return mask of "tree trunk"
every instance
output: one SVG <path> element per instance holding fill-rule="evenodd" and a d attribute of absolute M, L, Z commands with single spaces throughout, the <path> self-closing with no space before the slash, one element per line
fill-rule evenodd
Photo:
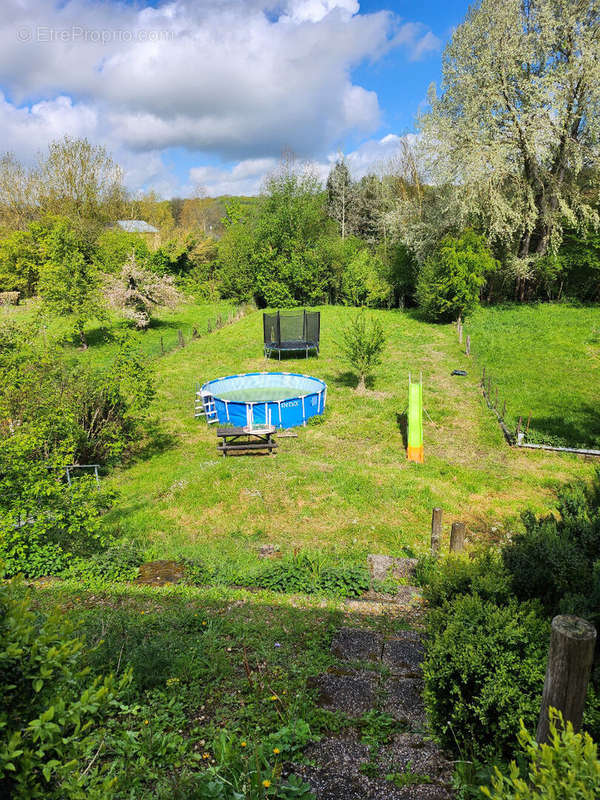
<path fill-rule="evenodd" d="M 358 383 L 356 389 L 357 392 L 364 392 L 366 389 L 365 375 L 364 374 L 360 374 Z"/>
<path fill-rule="evenodd" d="M 81 345 L 82 350 L 88 349 L 88 346 L 86 338 L 83 324 L 79 324 L 78 327 L 78 331 L 80 339 Z"/>

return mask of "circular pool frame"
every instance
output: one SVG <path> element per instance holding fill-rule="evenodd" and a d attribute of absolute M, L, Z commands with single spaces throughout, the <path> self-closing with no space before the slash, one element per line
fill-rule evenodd
<path fill-rule="evenodd" d="M 270 425 L 279 428 L 288 428 L 304 425 L 311 417 L 322 414 L 325 408 L 327 387 L 323 381 L 317 378 L 296 373 L 278 372 L 263 372 L 227 376 L 211 380 L 201 387 L 202 394 L 212 396 L 219 424 L 230 424 L 234 426 L 251 428 Z"/>

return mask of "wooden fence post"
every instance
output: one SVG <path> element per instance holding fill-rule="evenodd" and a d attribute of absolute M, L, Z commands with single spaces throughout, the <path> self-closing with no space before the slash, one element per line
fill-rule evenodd
<path fill-rule="evenodd" d="M 185 343 L 182 331 L 179 328 L 178 333 L 178 340 L 180 348 L 185 346 Z"/>
<path fill-rule="evenodd" d="M 582 720 L 587 688 L 593 660 L 597 633 L 595 628 L 587 621 L 572 615 L 558 615 L 552 621 L 550 647 L 541 708 L 536 737 L 538 743 L 547 742 L 549 737 L 549 708 L 553 707 L 561 712 L 565 721 L 571 721 L 576 732 L 580 728 Z"/>
<path fill-rule="evenodd" d="M 462 344 L 463 336 L 463 327 L 461 322 L 459 318 L 458 327 L 458 332 L 459 344 Z"/>
<path fill-rule="evenodd" d="M 469 356 L 470 356 L 471 344 L 470 335 L 467 335 L 466 340 L 466 355 Z"/>
<path fill-rule="evenodd" d="M 451 527 L 450 546 L 450 551 L 456 553 L 462 552 L 464 549 L 464 544 L 466 528 L 465 523 L 461 522 L 453 522 Z"/>
<path fill-rule="evenodd" d="M 431 551 L 433 556 L 437 557 L 439 554 L 441 545 L 442 527 L 442 519 L 443 513 L 441 508 L 435 507 L 432 514 L 431 539 Z"/>

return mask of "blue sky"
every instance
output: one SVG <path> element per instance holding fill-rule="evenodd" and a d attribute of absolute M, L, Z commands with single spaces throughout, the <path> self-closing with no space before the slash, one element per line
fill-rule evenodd
<path fill-rule="evenodd" d="M 177 0 L 132 3 L 113 0 L 3 0 L 3 24 L 0 34 L 0 150 L 12 150 L 22 160 L 32 162 L 54 137 L 82 135 L 107 147 L 124 167 L 126 184 L 134 192 L 153 189 L 163 196 L 189 195 L 199 187 L 210 194 L 255 193 L 284 150 L 290 148 L 324 177 L 339 152 L 344 152 L 356 177 L 378 168 L 395 153 L 401 136 L 414 131 L 415 117 L 424 104 L 429 83 L 440 80 L 442 47 L 466 14 L 468 4 L 462 0 L 422 0 L 418 3 L 359 0 Z"/>

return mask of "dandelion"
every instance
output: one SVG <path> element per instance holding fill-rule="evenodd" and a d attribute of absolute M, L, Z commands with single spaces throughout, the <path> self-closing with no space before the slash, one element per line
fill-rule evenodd
<path fill-rule="evenodd" d="M 271 701 L 275 701 L 278 700 L 278 699 L 277 695 L 272 695 L 270 698 Z"/>
<path fill-rule="evenodd" d="M 207 624 L 206 621 L 203 621 L 202 624 L 204 626 Z"/>
<path fill-rule="evenodd" d="M 271 784 L 271 781 L 267 779 L 266 779 L 262 781 L 262 784 L 264 788 L 269 788 Z"/>
<path fill-rule="evenodd" d="M 241 743 L 241 747 L 244 748 L 247 746 L 247 742 L 246 741 L 242 741 Z"/>
<path fill-rule="evenodd" d="M 276 755 L 278 755 L 280 753 L 280 749 L 276 747 L 273 749 L 273 753 Z"/>
<path fill-rule="evenodd" d="M 145 721 L 144 719 L 144 724 L 147 725 L 149 724 L 149 720 L 147 718 Z"/>

